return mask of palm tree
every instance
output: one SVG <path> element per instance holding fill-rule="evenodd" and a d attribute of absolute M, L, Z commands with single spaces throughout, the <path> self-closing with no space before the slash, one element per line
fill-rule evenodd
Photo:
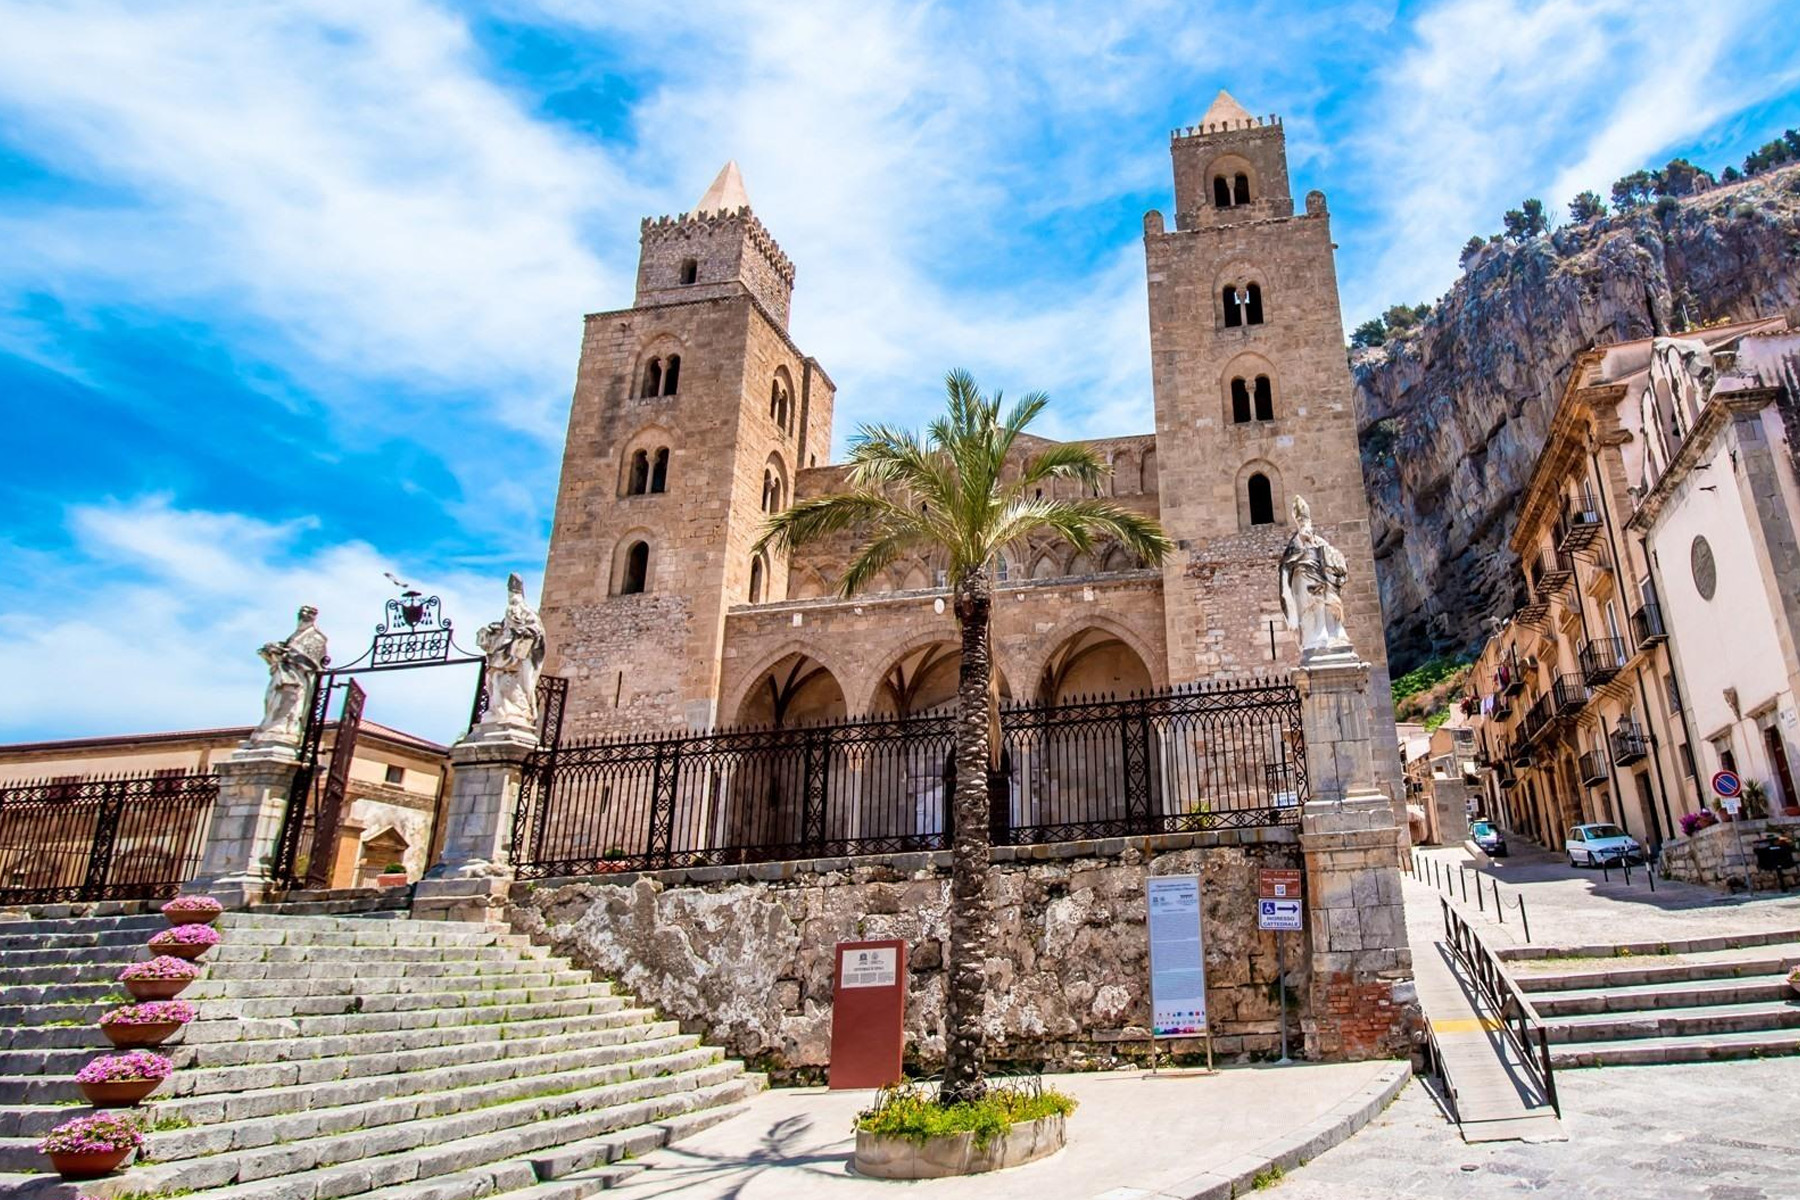
<path fill-rule="evenodd" d="M 962 645 L 957 697 L 952 820 L 952 902 L 949 912 L 949 979 L 946 1008 L 946 1071 L 940 1098 L 945 1104 L 981 1098 L 985 1091 L 985 1047 L 981 1030 L 985 963 L 991 928 L 989 774 L 998 759 L 998 715 L 989 642 L 994 560 L 1004 547 L 1022 545 L 1029 535 L 1049 530 L 1086 552 L 1097 535 L 1114 539 L 1145 562 L 1158 564 L 1173 546 L 1156 521 L 1097 496 L 1108 469 L 1090 448 L 1076 444 L 1056 444 L 1028 459 L 1010 481 L 1004 472 L 1017 437 L 1048 403 L 1044 393 L 1030 393 L 1002 415 L 1002 394 L 984 398 L 970 374 L 957 369 L 947 374 L 948 411 L 930 424 L 924 437 L 887 425 L 863 425 L 851 441 L 849 491 L 803 501 L 769 518 L 755 549 L 788 550 L 844 531 L 853 532 L 862 543 L 839 580 L 838 591 L 848 598 L 904 553 L 925 551 L 945 558 Z M 1044 498 L 1045 489 L 1057 480 L 1074 480 L 1088 496 L 1082 499 Z"/>

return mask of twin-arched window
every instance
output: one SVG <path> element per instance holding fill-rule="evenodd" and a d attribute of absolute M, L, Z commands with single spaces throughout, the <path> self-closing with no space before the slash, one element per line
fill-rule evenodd
<path fill-rule="evenodd" d="M 771 383 L 769 415 L 771 419 L 785 435 L 793 432 L 795 415 L 792 382 L 785 368 L 778 368 Z"/>
<path fill-rule="evenodd" d="M 1260 373 L 1252 380 L 1247 380 L 1243 377 L 1232 378 L 1230 386 L 1232 418 L 1234 424 L 1269 421 L 1273 421 L 1272 385 L 1269 376 Z"/>
<path fill-rule="evenodd" d="M 654 450 L 640 449 L 633 453 L 630 460 L 625 491 L 627 495 L 661 494 L 667 490 L 667 478 L 670 452 L 666 446 Z"/>
<path fill-rule="evenodd" d="M 1229 328 L 1264 323 L 1262 290 L 1257 282 L 1249 282 L 1241 284 L 1228 284 L 1223 287 L 1222 294 L 1224 325 Z"/>
<path fill-rule="evenodd" d="M 772 467 L 765 468 L 761 506 L 763 512 L 772 514 L 781 511 L 785 506 L 785 486 L 782 478 Z"/>
<path fill-rule="evenodd" d="M 679 354 L 671 354 L 665 357 L 653 357 L 645 366 L 639 395 L 644 398 L 677 395 L 681 362 Z"/>
<path fill-rule="evenodd" d="M 1250 203 L 1251 197 L 1250 183 L 1247 173 L 1239 172 L 1228 179 L 1224 174 L 1216 175 L 1213 181 L 1214 205 L 1219 208 L 1226 208 Z"/>

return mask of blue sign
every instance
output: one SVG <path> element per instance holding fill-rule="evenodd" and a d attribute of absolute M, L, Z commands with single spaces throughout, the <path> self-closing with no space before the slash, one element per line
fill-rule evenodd
<path fill-rule="evenodd" d="M 1711 786 L 1717 795 L 1727 799 L 1736 797 L 1740 794 L 1742 785 L 1738 775 L 1731 771 L 1721 770 L 1712 777 Z"/>

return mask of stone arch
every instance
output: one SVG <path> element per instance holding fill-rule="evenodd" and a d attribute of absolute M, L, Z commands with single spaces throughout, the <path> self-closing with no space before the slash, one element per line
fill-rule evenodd
<path fill-rule="evenodd" d="M 1259 265 L 1238 259 L 1217 273 L 1213 290 L 1216 323 L 1221 328 L 1234 328 L 1258 326 L 1267 323 L 1270 287 L 1267 271 Z M 1241 305 L 1236 298 L 1240 293 L 1245 297 Z"/>
<path fill-rule="evenodd" d="M 815 599 L 825 597 L 830 590 L 821 574 L 811 566 L 795 571 L 790 571 L 788 599 L 792 600 Z"/>
<path fill-rule="evenodd" d="M 770 418 L 783 435 L 792 433 L 795 414 L 795 391 L 791 375 L 785 365 L 775 368 L 770 387 Z"/>
<path fill-rule="evenodd" d="M 916 716 L 954 703 L 960 659 L 960 632 L 953 623 L 946 628 L 899 640 L 867 658 L 879 665 L 861 688 L 858 712 L 878 716 Z M 1011 698 L 1011 675 L 997 638 L 991 648 L 991 656 L 1003 699 Z"/>
<path fill-rule="evenodd" d="M 1221 370 L 1219 377 L 1222 425 L 1233 426 L 1271 420 L 1280 403 L 1278 375 L 1272 362 L 1263 355 L 1252 352 L 1245 352 L 1232 357 Z M 1258 379 L 1266 381 L 1259 389 Z M 1259 415 L 1266 410 L 1269 416 Z"/>
<path fill-rule="evenodd" d="M 656 536 L 652 531 L 639 527 L 622 534 L 615 543 L 609 569 L 608 594 L 614 596 L 639 594 L 654 591 L 654 574 L 657 567 Z M 641 554 L 635 549 L 643 546 Z"/>
<path fill-rule="evenodd" d="M 650 398 L 676 394 L 680 371 L 680 362 L 687 349 L 684 338 L 670 332 L 659 332 L 645 339 L 637 350 L 628 381 L 628 396 L 635 398 Z M 671 359 L 675 362 L 675 380 L 673 386 L 668 378 L 667 366 Z"/>
<path fill-rule="evenodd" d="M 1136 493 L 1139 489 L 1138 459 L 1131 449 L 1121 449 L 1114 454 L 1111 464 L 1111 491 L 1114 496 Z"/>
<path fill-rule="evenodd" d="M 667 490 L 672 448 L 676 439 L 667 427 L 659 423 L 652 423 L 641 428 L 625 442 L 620 457 L 619 496 L 657 494 Z"/>
<path fill-rule="evenodd" d="M 899 591 L 929 590 L 932 585 L 931 576 L 925 563 L 921 560 L 914 560 L 908 564 L 904 564 Z"/>
<path fill-rule="evenodd" d="M 1063 574 L 1061 565 L 1050 549 L 1046 548 L 1037 554 L 1030 567 L 1029 577 L 1034 580 L 1043 580 L 1055 578 Z"/>
<path fill-rule="evenodd" d="M 843 719 L 848 714 L 844 689 L 837 672 L 817 656 L 816 647 L 798 642 L 790 642 L 763 659 L 762 665 L 748 675 L 730 708 L 724 710 L 733 714 L 732 724 L 783 727 Z"/>
<path fill-rule="evenodd" d="M 1285 511 L 1287 499 L 1279 469 L 1271 462 L 1261 458 L 1248 461 L 1238 471 L 1234 489 L 1236 498 L 1240 530 L 1259 525 L 1279 524 Z"/>
<path fill-rule="evenodd" d="M 1137 630 L 1113 617 L 1097 613 L 1070 615 L 1033 640 L 1040 652 L 1021 664 L 1021 669 L 1030 671 L 1025 677 L 1032 680 L 1033 697 L 1042 701 L 1044 676 L 1062 650 L 1072 647 L 1079 649 L 1083 638 L 1092 642 L 1113 641 L 1122 646 L 1143 669 L 1142 680 L 1133 684 L 1130 690 L 1159 689 L 1167 686 L 1167 669 L 1162 654 Z"/>
<path fill-rule="evenodd" d="M 787 468 L 780 454 L 776 452 L 770 454 L 764 465 L 760 511 L 770 514 L 778 512 L 787 506 L 790 497 Z"/>
<path fill-rule="evenodd" d="M 1139 492 L 1146 494 L 1155 494 L 1158 490 L 1159 485 L 1157 453 L 1154 447 L 1144 453 L 1140 469 Z"/>
<path fill-rule="evenodd" d="M 1208 181 L 1208 188 L 1215 207 L 1228 208 L 1252 202 L 1262 195 L 1260 175 L 1253 163 L 1243 156 L 1235 153 L 1226 153 L 1213 158 L 1206 168 L 1205 177 Z"/>

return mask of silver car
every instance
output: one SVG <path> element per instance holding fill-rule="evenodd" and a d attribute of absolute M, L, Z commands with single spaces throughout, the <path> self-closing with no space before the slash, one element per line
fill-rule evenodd
<path fill-rule="evenodd" d="M 1617 826 L 1608 823 L 1581 824 L 1570 829 L 1565 846 L 1571 866 L 1593 866 L 1645 861 L 1643 846 Z"/>

